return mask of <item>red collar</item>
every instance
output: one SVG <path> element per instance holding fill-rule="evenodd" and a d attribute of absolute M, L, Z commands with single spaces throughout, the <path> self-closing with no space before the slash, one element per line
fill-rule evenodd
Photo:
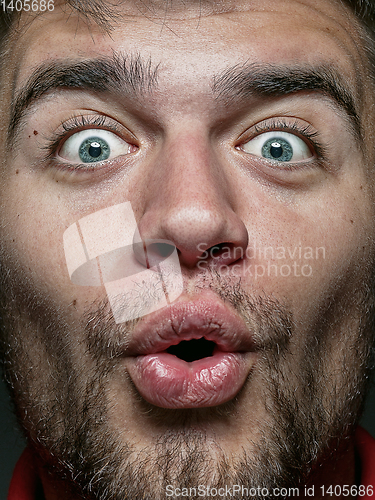
<path fill-rule="evenodd" d="M 23 453 L 16 465 L 11 482 L 8 495 L 8 500 L 36 500 L 36 492 L 40 487 L 40 483 L 35 466 L 35 460 L 31 451 L 27 448 Z M 365 488 L 366 494 L 358 497 L 361 500 L 373 500 L 373 495 L 367 487 L 375 487 L 375 439 L 366 431 L 360 427 L 356 430 L 355 439 L 355 445 L 359 455 L 361 463 L 361 483 Z"/>
<path fill-rule="evenodd" d="M 35 460 L 33 453 L 29 448 L 26 448 L 19 459 L 14 470 L 9 489 L 8 496 L 8 500 L 36 500 L 36 493 L 40 484 L 39 478 L 37 474 Z"/>
<path fill-rule="evenodd" d="M 361 485 L 366 486 L 366 495 L 357 497 L 362 500 L 372 500 L 375 493 L 371 492 L 373 487 L 375 490 L 375 440 L 367 431 L 360 427 L 358 427 L 356 431 L 355 440 L 355 446 L 360 458 L 361 466 Z"/>

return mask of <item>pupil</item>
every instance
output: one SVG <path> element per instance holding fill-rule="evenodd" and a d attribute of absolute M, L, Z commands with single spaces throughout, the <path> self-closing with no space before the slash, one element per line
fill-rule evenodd
<path fill-rule="evenodd" d="M 99 157 L 102 151 L 102 149 L 99 143 L 97 142 L 92 142 L 90 146 L 88 151 L 89 155 L 95 158 Z"/>
<path fill-rule="evenodd" d="M 270 150 L 270 154 L 275 158 L 279 158 L 281 157 L 283 153 L 283 149 L 280 143 L 276 142 L 275 142 L 271 144 Z"/>

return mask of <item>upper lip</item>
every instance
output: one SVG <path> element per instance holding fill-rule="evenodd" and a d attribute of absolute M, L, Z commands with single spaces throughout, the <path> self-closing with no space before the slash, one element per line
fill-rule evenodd
<path fill-rule="evenodd" d="M 164 351 L 172 345 L 176 345 L 183 341 L 202 338 L 214 342 L 220 350 L 227 352 L 245 352 L 254 350 L 253 336 L 242 319 L 216 296 L 209 296 L 189 300 L 180 296 L 178 301 L 144 318 L 138 324 L 132 334 L 126 351 L 128 356 L 135 356 L 153 354 Z"/>

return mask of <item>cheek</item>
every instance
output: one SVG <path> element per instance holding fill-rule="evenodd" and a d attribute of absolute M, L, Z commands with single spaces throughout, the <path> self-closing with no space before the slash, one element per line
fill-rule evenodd
<path fill-rule="evenodd" d="M 249 233 L 249 245 L 246 259 L 237 270 L 242 272 L 242 281 L 248 290 L 274 296 L 294 312 L 296 320 L 313 321 L 318 311 L 331 299 L 338 300 L 342 297 L 364 287 L 364 283 L 368 283 L 370 278 L 369 265 L 373 258 L 373 245 L 369 243 L 369 229 L 372 225 L 373 216 L 368 202 L 364 198 L 358 200 L 353 196 L 344 196 L 345 192 L 338 193 L 333 192 L 327 197 L 307 198 L 294 203 L 267 198 L 261 199 L 246 222 Z"/>
<path fill-rule="evenodd" d="M 13 270 L 13 280 L 25 288 L 28 283 L 30 294 L 34 290 L 41 294 L 53 308 L 65 309 L 65 314 L 72 313 L 77 319 L 83 312 L 84 304 L 97 299 L 102 293 L 101 287 L 79 287 L 72 284 L 69 277 L 65 256 L 63 242 L 63 233 L 72 221 L 72 215 L 69 209 L 60 202 L 59 197 L 41 183 L 29 178 L 27 174 L 20 171 L 6 186 L 1 208 L 1 228 L 0 235 L 1 239 L 2 257 L 9 269 Z"/>
<path fill-rule="evenodd" d="M 293 200 L 291 196 L 273 196 L 251 184 L 248 191 L 255 195 L 250 199 L 243 193 L 239 194 L 238 211 L 249 231 L 249 244 L 245 259 L 233 270 L 249 291 L 274 296 L 299 316 L 313 315 L 314 311 L 338 288 L 350 290 L 361 285 L 368 275 L 366 265 L 370 258 L 368 231 L 372 216 L 363 195 L 356 198 L 352 182 L 346 189 L 336 190 L 326 186 L 319 197 L 313 193 L 298 194 Z M 41 176 L 32 175 L 20 169 L 20 173 L 11 177 L 4 190 L 1 209 L 2 226 L 1 239 L 4 255 L 8 255 L 15 268 L 19 267 L 32 284 L 58 306 L 70 310 L 76 319 L 81 317 L 85 306 L 106 296 L 103 287 L 86 287 L 73 285 L 68 275 L 63 244 L 63 235 L 68 226 L 80 219 L 84 215 L 67 204 L 60 190 L 54 191 Z"/>

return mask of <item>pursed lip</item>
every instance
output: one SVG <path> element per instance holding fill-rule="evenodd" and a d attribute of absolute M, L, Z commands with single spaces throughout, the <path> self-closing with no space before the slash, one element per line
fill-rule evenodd
<path fill-rule="evenodd" d="M 256 354 L 250 332 L 243 320 L 233 311 L 216 297 L 208 293 L 196 300 L 179 299 L 179 301 L 143 319 L 135 329 L 125 355 L 125 365 L 132 381 L 142 397 L 153 405 L 172 409 L 199 408 L 220 405 L 235 397 L 243 386 L 256 360 Z M 168 348 L 181 342 L 203 338 L 216 344 L 211 356 L 204 356 L 193 361 L 188 362 L 168 352 Z"/>
<path fill-rule="evenodd" d="M 153 354 L 164 351 L 172 345 L 176 345 L 182 341 L 204 338 L 215 343 L 219 350 L 226 352 L 246 352 L 255 350 L 252 335 L 245 323 L 237 314 L 215 296 L 206 293 L 195 300 L 188 300 L 184 298 L 173 304 L 147 316 L 138 324 L 132 335 L 126 351 L 126 356 L 135 356 Z"/>

